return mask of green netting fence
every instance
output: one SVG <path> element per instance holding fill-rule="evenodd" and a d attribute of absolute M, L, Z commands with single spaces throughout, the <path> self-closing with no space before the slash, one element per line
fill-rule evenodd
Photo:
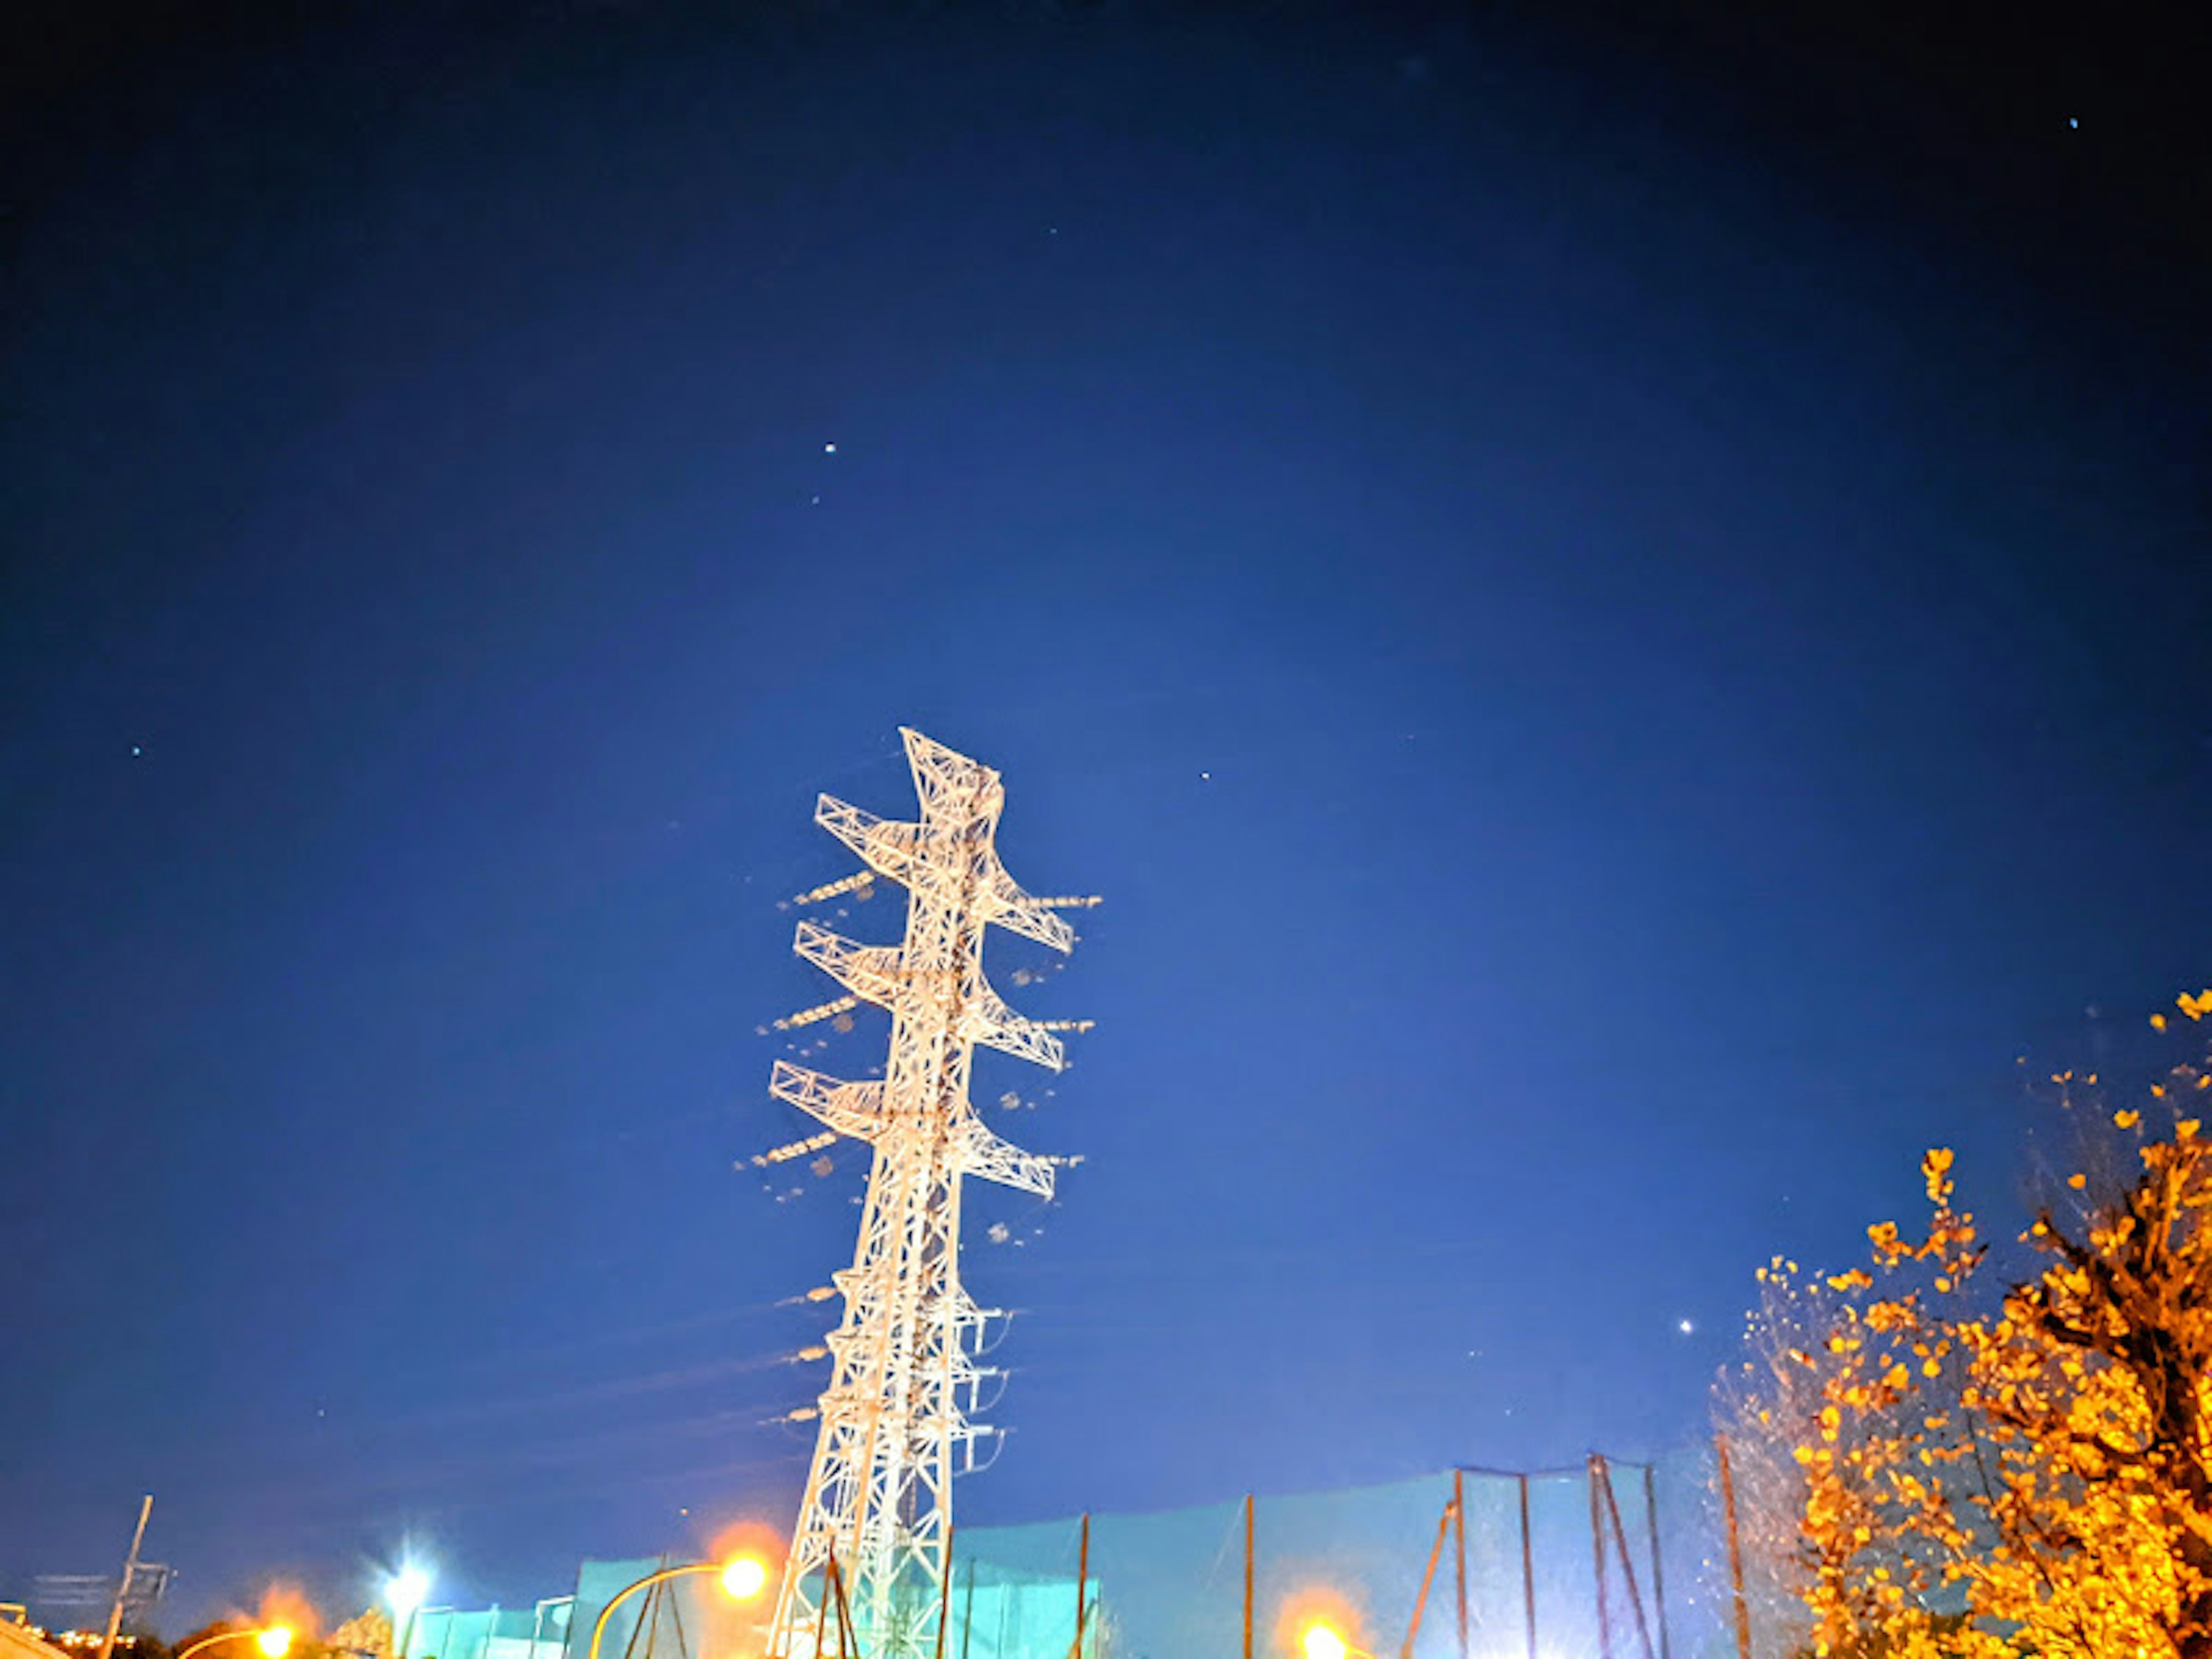
<path fill-rule="evenodd" d="M 421 1610 L 404 1629 L 405 1659 L 558 1659 L 565 1634 L 565 1597 L 530 1607 L 484 1609 L 470 1611 L 433 1607 Z"/>
<path fill-rule="evenodd" d="M 1317 1621 L 1339 1632 L 1352 1652 L 1422 1659 L 1739 1659 L 1735 1607 L 1711 1453 L 1700 1449 L 1644 1462 L 1594 1458 L 1583 1468 L 1528 1474 L 1464 1468 L 1387 1484 L 1131 1515 L 1103 1514 L 1030 1525 L 960 1528 L 945 1594 L 944 1659 L 1301 1659 L 1304 1632 Z M 1771 1644 L 1756 1649 L 1757 1659 L 1786 1650 Z"/>
<path fill-rule="evenodd" d="M 1103 1514 L 1027 1525 L 960 1528 L 941 1602 L 944 1659 L 1302 1659 L 1304 1632 L 1326 1621 L 1356 1654 L 1417 1659 L 1783 1659 L 1802 1648 L 1803 1632 L 1794 1611 L 1754 1592 L 1745 1624 L 1737 1604 L 1713 1452 L 1704 1447 L 1644 1462 L 1594 1458 L 1580 1468 L 1527 1474 L 1462 1468 L 1384 1484 L 1134 1514 Z M 520 1610 L 423 1610 L 410 1635 L 404 1659 L 586 1659 L 594 1624 L 617 1595 L 672 1562 L 648 1558 L 583 1562 L 573 1593 Z M 599 1659 L 744 1659 L 763 1650 L 762 1607 L 728 1601 L 708 1574 L 690 1574 L 621 1602 L 607 1624 Z M 796 1659 L 811 1659 L 811 1640 L 800 1640 Z"/>

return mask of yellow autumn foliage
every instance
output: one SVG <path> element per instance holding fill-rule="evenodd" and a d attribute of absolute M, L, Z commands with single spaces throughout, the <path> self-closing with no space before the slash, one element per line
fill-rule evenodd
<path fill-rule="evenodd" d="M 2178 1119 L 2162 1139 L 2142 1132 L 2135 1171 L 2118 1192 L 2062 1220 L 2045 1210 L 2021 1237 L 2042 1265 L 1998 1294 L 1980 1280 L 1987 1254 L 1974 1216 L 1955 1206 L 1952 1153 L 1933 1150 L 1921 1165 L 1930 1212 L 1912 1235 L 1887 1221 L 1869 1230 L 1872 1267 L 1799 1282 L 1793 1265 L 1770 1264 L 1737 1401 L 1721 1393 L 1720 1425 L 1738 1466 L 1754 1471 L 1745 1509 L 1749 1558 L 1802 1607 L 1802 1623 L 1773 1651 L 1802 1642 L 1816 1655 L 1856 1659 L 2212 1659 L 2212 1147 L 2197 1120 Z M 2212 1016 L 2210 992 L 2179 1002 L 2191 1021 Z M 2204 1070 L 2182 1067 L 2176 1093 L 2199 1088 Z M 2138 1132 L 2139 1112 L 2098 1119 Z M 1761 1325 L 1788 1312 L 1787 1342 Z"/>

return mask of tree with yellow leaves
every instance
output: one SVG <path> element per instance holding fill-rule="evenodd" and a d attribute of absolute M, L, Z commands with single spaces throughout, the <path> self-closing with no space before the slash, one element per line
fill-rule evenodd
<path fill-rule="evenodd" d="M 342 1624 L 326 1639 L 325 1647 L 332 1652 L 371 1656 L 371 1659 L 392 1659 L 394 1648 L 394 1632 L 392 1620 L 383 1609 L 373 1607 Z"/>
<path fill-rule="evenodd" d="M 1836 1365 L 1823 1339 L 1838 1314 L 1837 1295 L 1818 1279 L 1802 1273 L 1797 1263 L 1778 1255 L 1758 1270 L 1759 1303 L 1746 1323 L 1744 1359 L 1717 1377 L 1712 1396 L 1714 1423 L 1729 1446 L 1731 1475 L 1727 1495 L 1735 1514 L 1753 1652 L 1777 1656 L 1804 1650 L 1812 1559 L 1802 1526 L 1808 1490 L 1807 1471 L 1795 1454 L 1813 1435 L 1825 1401 L 1825 1383 Z"/>
<path fill-rule="evenodd" d="M 1795 1389 L 1767 1389 L 1803 1480 L 1796 1487 L 1795 1571 L 1810 1616 L 1812 1651 L 1850 1659 L 2212 1659 L 2212 1144 L 2199 1118 L 2173 1110 L 2166 1133 L 2149 1133 L 2138 1110 L 2122 1110 L 2111 1121 L 2133 1148 L 2132 1170 L 2109 1195 L 2091 1199 L 2084 1176 L 2069 1180 L 2080 1207 L 2063 1222 L 2046 1206 L 2021 1238 L 2036 1253 L 2034 1270 L 1994 1297 L 1976 1284 L 1988 1255 L 1972 1216 L 1955 1207 L 1950 1152 L 1931 1151 L 1922 1164 L 1930 1216 L 1912 1237 L 1888 1222 L 1870 1228 L 1871 1266 L 1826 1279 L 1826 1316 L 1814 1338 L 1789 1345 Z M 2212 1083 L 2203 1066 L 2188 1066 L 2153 1091 L 2166 1106 L 2193 1105 Z M 2212 1015 L 2210 994 L 2179 1004 L 2191 1021 Z"/>

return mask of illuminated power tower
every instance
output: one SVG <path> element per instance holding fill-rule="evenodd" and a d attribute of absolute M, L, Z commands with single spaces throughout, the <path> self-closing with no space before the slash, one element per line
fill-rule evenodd
<path fill-rule="evenodd" d="M 968 1097 L 974 1048 L 978 1042 L 1058 1071 L 1066 1065 L 1057 1029 L 1087 1029 L 1087 1023 L 1029 1021 L 1013 1013 L 986 982 L 981 961 L 986 929 L 994 923 L 1066 953 L 1075 934 L 1054 910 L 1097 901 L 1030 896 L 1003 870 L 994 843 L 1005 793 L 997 772 L 902 728 L 921 808 L 919 822 L 890 822 L 823 795 L 815 817 L 877 873 L 909 892 L 904 941 L 896 947 L 864 947 L 807 921 L 799 924 L 795 951 L 892 1018 L 888 1060 L 882 1082 L 840 1082 L 778 1060 L 770 1090 L 838 1133 L 872 1144 L 872 1163 L 853 1265 L 833 1277 L 845 1304 L 840 1326 L 826 1338 L 834 1371 L 820 1401 L 818 1437 L 775 1607 L 768 1652 L 776 1659 L 793 1659 L 846 1650 L 846 1623 L 866 1659 L 927 1659 L 936 1641 L 951 1527 L 952 1476 L 973 1466 L 975 1441 L 989 1430 L 970 1419 L 980 1376 L 974 1341 L 989 1316 L 963 1291 L 959 1267 L 962 1180 L 976 1176 L 1049 1198 L 1055 1163 L 1014 1148 L 985 1128 Z M 833 1561 L 846 1607 L 839 1609 L 830 1577 Z"/>

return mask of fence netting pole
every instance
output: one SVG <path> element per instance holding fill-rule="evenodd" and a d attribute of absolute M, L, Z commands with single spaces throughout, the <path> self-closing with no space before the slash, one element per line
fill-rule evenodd
<path fill-rule="evenodd" d="M 1083 1659 L 1087 1595 L 1087 1570 L 1090 1543 L 1091 1517 L 1087 1511 L 1082 1517 L 1079 1561 L 1078 1598 L 1073 1650 L 1074 1659 Z"/>
<path fill-rule="evenodd" d="M 1659 1659 L 1671 1659 L 1664 1586 L 1663 1553 L 1656 1508 L 1655 1463 L 1645 1463 L 1643 1476 L 1650 1547 L 1656 1621 L 1658 1628 Z"/>
<path fill-rule="evenodd" d="M 1453 1502 L 1449 1500 L 1439 1518 L 1439 1525 L 1427 1559 L 1419 1592 L 1401 1651 L 1401 1659 L 1411 1659 L 1444 1541 L 1449 1534 L 1455 1510 Z"/>
<path fill-rule="evenodd" d="M 939 1621 L 934 1644 L 934 1659 L 944 1659 L 950 1615 L 950 1588 L 951 1577 L 955 1531 L 953 1524 L 948 1522 L 945 1528 L 945 1548 L 940 1574 L 940 1593 Z"/>
<path fill-rule="evenodd" d="M 1517 1476 L 1522 1573 L 1527 1639 L 1527 1659 L 1539 1659 L 1538 1634 L 1534 1576 L 1530 1507 L 1529 1477 L 1524 1473 Z"/>
<path fill-rule="evenodd" d="M 1249 1492 L 1244 1499 L 1244 1565 L 1243 1594 L 1243 1659 L 1254 1659 L 1255 1565 L 1255 1498 Z"/>
<path fill-rule="evenodd" d="M 1726 1435 L 1716 1435 L 1715 1439 L 1722 1491 L 1733 1593 L 1736 1637 L 1739 1659 L 1752 1659 L 1751 1633 L 1740 1539 L 1736 1504 L 1729 1443 Z"/>
<path fill-rule="evenodd" d="M 1469 1659 L 1469 1644 L 1463 1472 L 1455 1468 L 1453 1480 L 1453 1502 L 1455 1538 L 1455 1579 L 1458 1652 L 1461 1659 Z"/>
<path fill-rule="evenodd" d="M 1602 1460 L 1597 1454 L 1590 1454 L 1586 1463 L 1601 1659 L 1613 1659 L 1607 1589 L 1606 1555 L 1601 1525 L 1600 1483 Z"/>
<path fill-rule="evenodd" d="M 1604 1504 L 1620 1564 L 1623 1578 L 1644 1659 L 1656 1659 L 1630 1553 L 1626 1543 L 1625 1533 L 1610 1474 L 1610 1465 L 1601 1462 Z"/>

